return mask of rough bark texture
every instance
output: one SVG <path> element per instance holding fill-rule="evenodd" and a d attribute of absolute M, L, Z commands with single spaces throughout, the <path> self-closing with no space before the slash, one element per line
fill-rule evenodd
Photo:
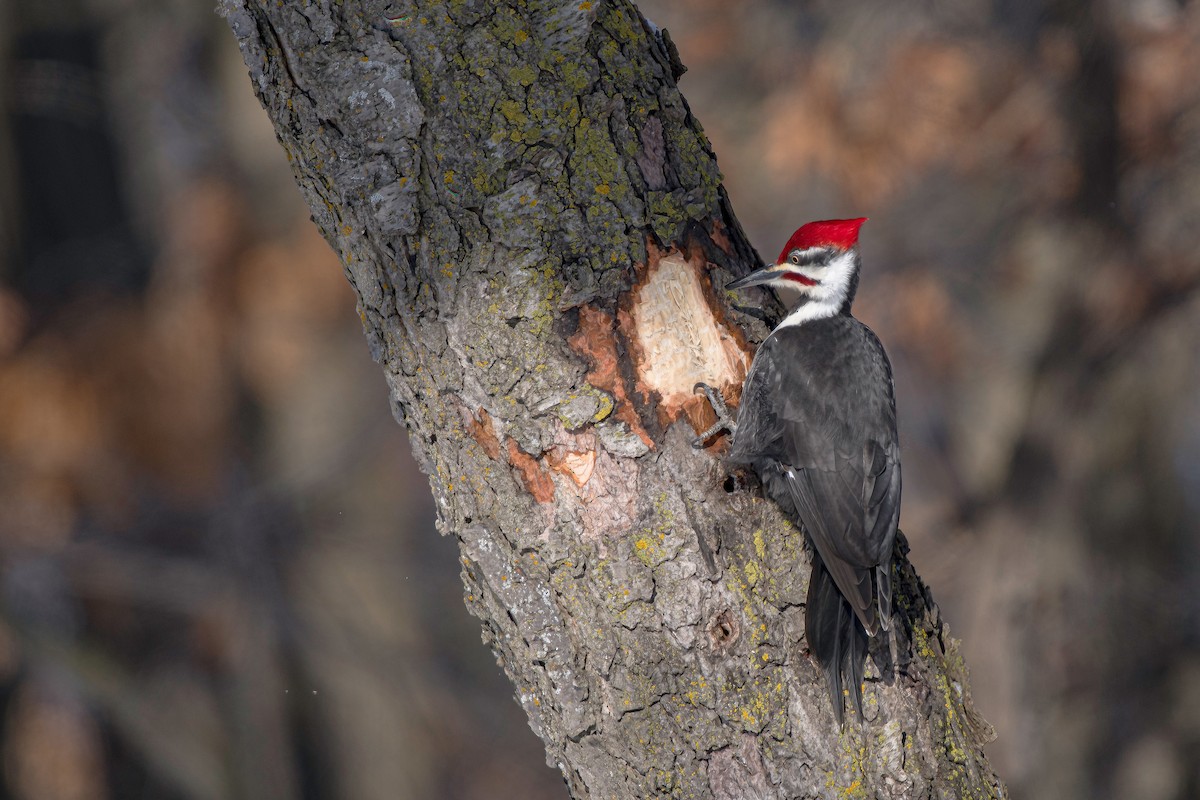
<path fill-rule="evenodd" d="M 693 452 L 687 436 L 712 418 L 690 390 L 701 379 L 735 394 L 769 321 L 715 288 L 756 263 L 722 193 L 715 158 L 674 83 L 680 67 L 671 47 L 627 2 L 371 2 L 224 0 L 224 11 L 321 231 L 340 255 L 356 292 L 365 333 L 436 495 L 441 530 L 460 539 L 466 597 L 537 732 L 576 798 L 995 797 L 1005 793 L 981 752 L 989 731 L 971 710 L 964 667 L 923 584 L 901 557 L 894 648 L 873 653 L 862 719 L 837 728 L 818 669 L 804 651 L 802 617 L 809 566 L 801 536 L 741 473 L 730 476 L 715 452 Z"/>

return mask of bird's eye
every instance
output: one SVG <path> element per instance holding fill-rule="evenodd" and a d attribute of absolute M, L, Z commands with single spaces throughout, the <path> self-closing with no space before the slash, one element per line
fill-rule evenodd
<path fill-rule="evenodd" d="M 793 252 L 789 257 L 789 262 L 794 265 L 800 265 L 800 257 L 798 253 Z"/>

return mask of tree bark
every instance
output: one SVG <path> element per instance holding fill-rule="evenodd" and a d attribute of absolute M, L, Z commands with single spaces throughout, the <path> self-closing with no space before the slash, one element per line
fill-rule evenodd
<path fill-rule="evenodd" d="M 408 2 L 404 0 L 223 0 L 223 9 L 319 228 L 345 264 L 372 354 L 385 370 L 397 418 L 405 424 L 436 497 L 440 530 L 459 538 L 467 600 L 554 764 L 576 798 L 998 797 L 1006 794 L 981 751 L 990 731 L 971 709 L 964 667 L 927 591 L 900 551 L 894 643 L 876 642 L 865 694 L 865 718 L 837 727 L 820 673 L 805 651 L 802 620 L 809 564 L 802 537 L 741 471 L 730 474 L 716 449 L 694 452 L 687 438 L 712 417 L 691 389 L 701 379 L 736 397 L 753 352 L 780 308 L 748 309 L 717 288 L 758 263 L 727 203 L 710 146 L 675 85 L 681 66 L 671 44 L 626 1 L 585 0 Z"/>

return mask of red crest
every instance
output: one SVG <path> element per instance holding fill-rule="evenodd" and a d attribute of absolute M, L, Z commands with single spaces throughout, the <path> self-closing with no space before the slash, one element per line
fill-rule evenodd
<path fill-rule="evenodd" d="M 832 246 L 845 250 L 856 245 L 862 224 L 868 220 L 864 217 L 852 219 L 815 221 L 805 224 L 794 232 L 781 252 L 777 262 L 781 264 L 792 250 L 823 246 Z"/>

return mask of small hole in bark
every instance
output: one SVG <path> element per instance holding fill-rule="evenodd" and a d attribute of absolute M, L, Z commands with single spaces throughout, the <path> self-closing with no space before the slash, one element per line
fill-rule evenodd
<path fill-rule="evenodd" d="M 429 440 L 431 444 L 436 444 L 437 442 L 437 435 L 432 433 Z"/>
<path fill-rule="evenodd" d="M 472 522 L 472 517 L 468 516 L 464 517 L 464 523 L 467 524 L 471 524 Z"/>
<path fill-rule="evenodd" d="M 718 652 L 726 650 L 736 642 L 740 633 L 740 627 L 737 619 L 729 609 L 724 609 L 712 619 L 707 627 L 707 631 L 712 649 Z"/>
<path fill-rule="evenodd" d="M 514 317 L 506 319 L 505 323 L 511 328 L 515 328 L 520 323 L 521 319 L 520 317 Z"/>
<path fill-rule="evenodd" d="M 726 493 L 732 493 L 736 491 L 737 487 L 737 482 L 733 475 L 728 475 L 723 483 L 723 488 Z"/>

